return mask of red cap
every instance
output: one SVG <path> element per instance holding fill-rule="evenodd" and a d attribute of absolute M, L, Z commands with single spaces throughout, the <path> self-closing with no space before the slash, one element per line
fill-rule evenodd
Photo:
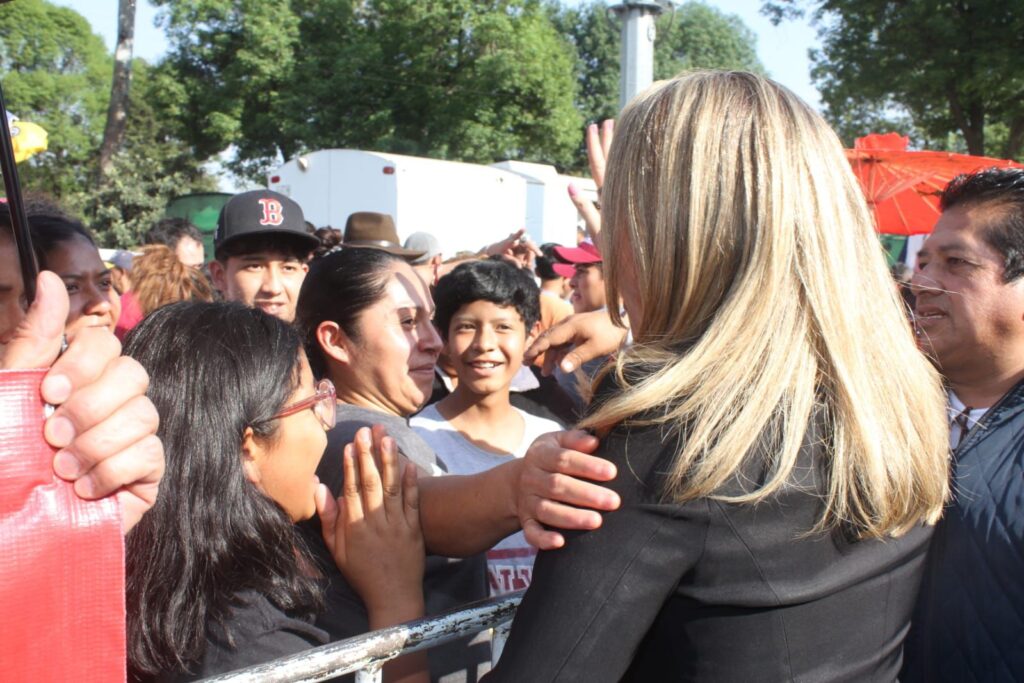
<path fill-rule="evenodd" d="M 601 263 L 603 258 L 595 245 L 589 240 L 584 240 L 576 248 L 559 246 L 554 247 L 554 254 L 565 263 L 552 263 L 553 270 L 559 275 L 570 278 L 575 274 L 575 264 L 588 264 Z"/>

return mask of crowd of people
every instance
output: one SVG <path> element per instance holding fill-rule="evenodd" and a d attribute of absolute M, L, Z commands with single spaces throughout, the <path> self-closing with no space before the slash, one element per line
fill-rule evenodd
<path fill-rule="evenodd" d="M 492 671 L 487 633 L 393 660 L 384 670 L 390 681 L 692 680 L 997 681 L 1024 678 L 1024 596 L 1017 580 L 1024 563 L 1024 171 L 986 170 L 956 178 L 942 195 L 942 214 L 909 280 L 911 315 L 885 263 L 868 208 L 834 133 L 809 106 L 769 79 L 740 72 L 698 71 L 655 84 L 627 106 L 616 126 L 589 127 L 588 146 L 602 201 L 599 209 L 569 189 L 588 226 L 576 245 L 535 244 L 520 231 L 475 253 L 449 254 L 426 232 L 401 242 L 391 216 L 359 211 L 341 229 L 313 229 L 294 200 L 266 189 L 237 194 L 223 206 L 208 264 L 199 232 L 184 219 L 160 220 L 139 249 L 104 262 L 88 229 L 45 199 L 28 202 L 28 221 L 41 269 L 36 300 L 25 311 L 9 213 L 0 206 L 0 359 L 4 368 L 50 367 L 43 398 L 58 407 L 45 426 L 56 472 L 85 497 L 118 496 L 125 528 L 128 671 L 134 680 L 194 680 L 521 589 L 527 589 L 500 661 Z"/>

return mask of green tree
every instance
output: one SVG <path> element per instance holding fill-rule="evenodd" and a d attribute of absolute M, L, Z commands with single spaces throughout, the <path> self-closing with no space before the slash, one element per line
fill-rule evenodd
<path fill-rule="evenodd" d="M 176 85 L 169 70 L 151 66 L 137 59 L 133 65 L 133 77 L 125 137 L 102 181 L 85 192 L 73 193 L 69 201 L 91 226 L 99 243 L 105 246 L 125 248 L 139 244 L 144 233 L 162 216 L 169 199 L 179 195 L 217 190 L 217 181 L 197 162 L 193 149 L 179 138 L 177 122 L 167 117 L 167 111 L 175 112 Z"/>
<path fill-rule="evenodd" d="M 165 5 L 172 47 L 171 64 L 177 69 L 187 95 L 186 115 L 197 149 L 208 155 L 234 145 L 239 155 L 234 168 L 256 178 L 273 162 L 309 149 L 348 146 L 477 162 L 506 158 L 563 163 L 570 160 L 579 137 L 580 119 L 575 109 L 571 51 L 555 31 L 540 0 L 439 1 L 389 0 L 297 0 L 262 4 L 253 0 L 160 0 Z M 272 39 L 259 26 L 272 22 L 281 29 Z"/>
<path fill-rule="evenodd" d="M 621 38 L 619 27 L 609 15 L 607 3 L 602 0 L 596 0 L 587 5 L 571 8 L 552 2 L 550 8 L 553 22 L 558 30 L 574 47 L 576 59 L 574 73 L 578 86 L 576 105 L 585 121 L 592 122 L 616 117 L 618 110 L 619 88 L 619 67 Z M 582 166 L 587 165 L 583 149 Z"/>
<path fill-rule="evenodd" d="M 16 3 L 0 5 L 0 69 L 8 108 L 22 118 L 40 125 L 47 130 L 49 149 L 18 166 L 25 191 L 44 192 L 60 199 L 88 185 L 92 163 L 102 135 L 110 89 L 112 62 L 101 39 L 92 32 L 87 21 L 74 10 L 55 6 L 43 0 L 21 0 Z"/>
<path fill-rule="evenodd" d="M 950 133 L 958 133 L 967 152 L 1013 158 L 1024 153 L 1024 4 L 992 0 L 775 0 L 764 3 L 764 11 L 776 21 L 809 13 L 822 41 L 822 49 L 812 51 L 812 77 L 822 94 L 826 116 L 840 127 L 850 143 L 850 136 L 871 132 L 866 126 L 880 113 L 895 112 L 908 117 L 926 145 L 943 146 L 950 144 Z"/>
<path fill-rule="evenodd" d="M 113 78 L 105 128 L 99 154 L 98 168 L 100 179 L 110 170 L 112 158 L 123 144 L 127 121 L 127 107 L 130 95 L 135 18 L 136 0 L 119 0 L 117 42 L 114 53 Z"/>
<path fill-rule="evenodd" d="M 739 69 L 761 73 L 765 71 L 756 54 L 756 36 L 737 16 L 726 14 L 702 3 L 690 1 L 679 5 L 674 10 L 663 13 L 656 22 L 655 62 L 654 77 L 660 79 L 668 78 L 686 69 L 707 68 Z M 609 15 L 608 2 L 598 0 L 572 9 L 552 2 L 549 7 L 554 24 L 576 49 L 577 106 L 586 121 L 594 122 L 617 116 L 619 109 L 619 79 L 621 34 L 620 23 Z M 580 171 L 587 167 L 585 147 L 580 146 L 573 166 Z"/>
<path fill-rule="evenodd" d="M 743 70 L 764 74 L 765 71 L 756 54 L 756 36 L 742 21 L 738 16 L 728 14 L 699 2 L 691 1 L 679 5 L 674 12 L 668 12 L 659 17 L 655 47 L 655 79 L 669 78 L 683 70 L 707 68 Z"/>
<path fill-rule="evenodd" d="M 149 67 L 143 60 L 132 61 L 133 82 L 126 111 L 124 139 L 112 160 L 109 173 L 100 180 L 99 155 L 111 91 L 113 62 L 101 39 L 92 32 L 86 20 L 75 11 L 40 0 L 21 0 L 17 3 L 0 5 L 0 64 L 8 107 L 21 117 L 44 127 L 48 133 L 48 150 L 18 165 L 24 192 L 53 197 L 71 214 L 84 219 L 103 246 L 129 246 L 138 242 L 141 235 L 161 215 L 168 199 L 177 194 L 213 189 L 215 182 L 203 169 L 192 148 L 181 137 L 181 116 L 184 93 L 172 73 L 165 69 Z"/>
<path fill-rule="evenodd" d="M 165 8 L 164 19 L 171 50 L 165 62 L 180 84 L 178 90 L 183 98 L 176 112 L 181 132 L 194 147 L 198 157 L 206 159 L 234 145 L 242 159 L 271 154 L 278 150 L 276 135 L 286 114 L 280 105 L 288 87 L 303 88 L 309 84 L 292 82 L 291 76 L 299 45 L 299 17 L 288 1 L 268 2 L 264 0 L 155 0 L 155 4 Z"/>

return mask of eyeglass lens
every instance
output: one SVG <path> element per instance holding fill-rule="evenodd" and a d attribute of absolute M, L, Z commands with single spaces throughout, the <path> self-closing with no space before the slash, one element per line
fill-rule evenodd
<path fill-rule="evenodd" d="M 321 398 L 314 406 L 314 412 L 326 429 L 330 429 L 335 426 L 336 410 L 336 401 L 332 385 L 324 381 L 319 384 L 317 388 L 318 393 L 324 394 Z"/>

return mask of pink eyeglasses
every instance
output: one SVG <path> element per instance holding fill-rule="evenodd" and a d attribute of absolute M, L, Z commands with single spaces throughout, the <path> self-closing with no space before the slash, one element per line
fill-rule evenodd
<path fill-rule="evenodd" d="M 318 383 L 315 395 L 284 407 L 278 413 L 260 422 L 264 422 L 289 416 L 300 412 L 306 409 L 311 408 L 325 430 L 329 430 L 335 426 L 336 414 L 336 391 L 332 382 L 328 379 L 323 379 Z"/>

